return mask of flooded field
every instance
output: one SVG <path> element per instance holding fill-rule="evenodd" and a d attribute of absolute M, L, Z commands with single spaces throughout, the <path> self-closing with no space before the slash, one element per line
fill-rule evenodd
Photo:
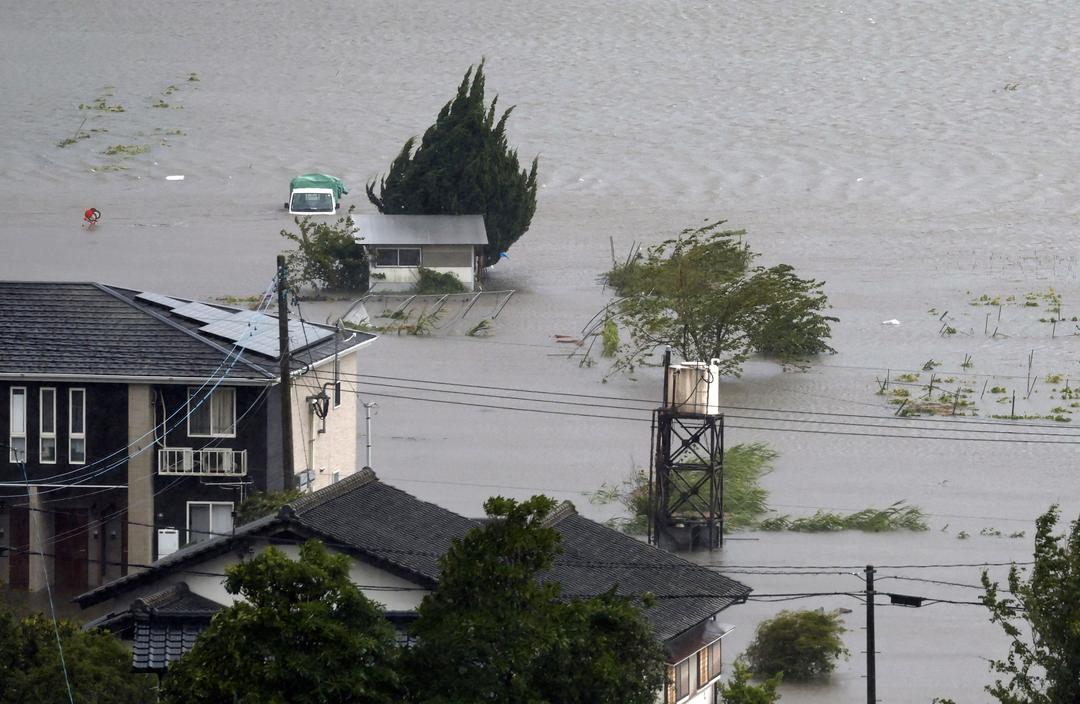
<path fill-rule="evenodd" d="M 801 374 L 756 361 L 724 385 L 728 444 L 763 440 L 781 453 L 766 482 L 774 509 L 791 515 L 888 505 L 902 499 L 927 511 L 932 530 L 915 535 L 738 533 L 718 552 L 693 558 L 726 568 L 761 595 L 862 590 L 862 564 L 881 565 L 879 589 L 958 602 L 977 599 L 978 567 L 927 567 L 1030 559 L 1034 518 L 1057 501 L 1068 519 L 1080 513 L 1074 423 L 1038 419 L 1019 436 L 947 419 L 918 423 L 897 418 L 875 380 L 907 373 L 926 383 L 923 367 L 972 387 L 980 417 L 1012 412 L 1001 400 L 1017 393 L 1016 415 L 1051 415 L 1056 388 L 1079 375 L 1075 322 L 1048 327 L 1044 304 L 1026 307 L 1027 295 L 1060 294 L 1063 318 L 1080 314 L 1077 240 L 1080 53 L 1074 47 L 1080 9 L 1075 3 L 755 2 L 551 2 L 526 6 L 476 0 L 438 7 L 420 1 L 335 3 L 199 2 L 165 5 L 121 1 L 2 3 L 0 137 L 0 278 L 91 280 L 188 296 L 251 295 L 267 287 L 290 220 L 279 210 L 291 175 L 317 169 L 344 177 L 358 210 L 370 212 L 362 184 L 383 172 L 406 138 L 426 129 L 469 65 L 486 56 L 489 94 L 518 107 L 510 123 L 511 141 L 525 158 L 540 154 L 540 200 L 532 228 L 489 277 L 489 288 L 517 290 L 488 337 L 387 335 L 367 351 L 354 388 L 374 409 L 374 465 L 380 477 L 456 511 L 477 515 L 487 495 L 545 493 L 572 500 L 585 515 L 605 520 L 615 508 L 590 504 L 585 494 L 649 461 L 649 405 L 660 397 L 656 370 L 604 380 L 607 364 L 583 368 L 553 336 L 575 336 L 608 298 L 596 277 L 635 241 L 651 243 L 710 217 L 744 229 L 765 263 L 786 262 L 823 281 L 840 321 L 833 334 L 836 353 Z M 878 609 L 878 698 L 883 702 L 985 701 L 986 658 L 1004 655 L 1006 644 L 977 605 L 939 603 L 919 609 Z M 764 597 L 723 614 L 738 627 L 726 648 L 732 657 L 750 641 L 755 623 L 782 608 L 847 607 L 851 656 L 826 686 L 784 687 L 786 701 L 833 702 L 864 700 L 863 605 L 848 595 L 771 603 Z M 95 232 L 80 228 L 81 213 L 91 206 L 103 212 Z"/>

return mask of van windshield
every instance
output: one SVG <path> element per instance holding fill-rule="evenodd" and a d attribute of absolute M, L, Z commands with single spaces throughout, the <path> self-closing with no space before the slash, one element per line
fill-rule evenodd
<path fill-rule="evenodd" d="M 329 193 L 293 193 L 290 210 L 294 212 L 334 212 L 333 199 Z"/>

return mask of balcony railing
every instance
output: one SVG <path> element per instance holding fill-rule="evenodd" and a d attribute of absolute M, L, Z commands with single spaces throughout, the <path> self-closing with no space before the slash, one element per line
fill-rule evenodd
<path fill-rule="evenodd" d="M 183 448 L 165 448 L 158 451 L 158 473 L 164 475 L 223 476 L 244 476 L 247 472 L 247 451 L 222 448 L 205 448 L 201 449 Z"/>

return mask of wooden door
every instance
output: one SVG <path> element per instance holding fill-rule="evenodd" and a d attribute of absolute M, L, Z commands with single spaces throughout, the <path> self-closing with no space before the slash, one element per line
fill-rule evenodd
<path fill-rule="evenodd" d="M 10 535 L 9 546 L 9 576 L 8 580 L 11 587 L 24 590 L 29 588 L 29 552 L 30 546 L 29 511 L 23 507 L 12 507 L 9 516 L 9 531 Z"/>
<path fill-rule="evenodd" d="M 85 591 L 88 585 L 88 511 L 84 509 L 59 510 L 54 516 L 54 583 L 60 591 Z"/>

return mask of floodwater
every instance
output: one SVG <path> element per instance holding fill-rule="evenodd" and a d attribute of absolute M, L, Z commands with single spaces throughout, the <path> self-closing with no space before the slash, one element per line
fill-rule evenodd
<path fill-rule="evenodd" d="M 486 56 L 489 94 L 516 106 L 510 138 L 525 159 L 539 153 L 541 190 L 533 227 L 491 275 L 490 286 L 518 290 L 489 338 L 385 336 L 364 355 L 362 373 L 408 380 L 375 382 L 411 387 L 426 379 L 465 385 L 440 388 L 475 393 L 489 386 L 628 399 L 658 399 L 656 371 L 602 381 L 607 363 L 582 368 L 552 336 L 576 334 L 608 297 L 595 281 L 616 253 L 716 217 L 746 230 L 762 261 L 794 263 L 802 274 L 823 279 L 838 318 L 832 355 L 802 374 L 757 361 L 723 387 L 724 404 L 781 412 L 728 411 L 727 443 L 764 441 L 782 453 L 766 481 L 774 508 L 793 515 L 881 506 L 903 499 L 927 511 L 932 530 L 915 535 L 739 533 L 719 552 L 694 558 L 725 567 L 761 595 L 861 590 L 861 564 L 881 565 L 878 589 L 965 603 L 979 595 L 977 567 L 924 567 L 1030 559 L 1034 517 L 1058 501 L 1069 519 L 1080 513 L 1073 444 L 1079 434 L 1063 422 L 1010 435 L 953 431 L 1003 428 L 896 420 L 874 382 L 939 361 L 938 378 L 952 376 L 973 386 L 980 414 L 1008 413 L 1015 390 L 1018 414 L 1044 414 L 1059 405 L 1046 374 L 1077 375 L 1075 323 L 1040 324 L 1046 307 L 1024 307 L 1025 294 L 1058 290 L 1066 318 L 1080 312 L 1076 246 L 1080 55 L 1080 5 L 1068 2 L 664 2 L 427 3 L 103 2 L 4 2 L 0 3 L 0 154 L 0 278 L 96 280 L 189 296 L 251 295 L 267 287 L 288 221 L 280 209 L 292 174 L 319 169 L 344 177 L 364 212 L 363 183 L 383 172 L 406 138 L 426 129 L 469 65 Z M 376 402 L 373 464 L 382 478 L 454 510 L 477 515 L 486 495 L 542 492 L 573 500 L 585 515 L 605 519 L 615 508 L 591 505 L 582 493 L 621 479 L 649 458 L 648 413 L 361 385 L 363 399 Z M 884 702 L 986 701 L 987 658 L 1003 656 L 1007 645 L 978 606 L 940 603 L 919 609 L 877 608 L 877 694 Z M 729 657 L 745 647 L 757 622 L 783 608 L 848 607 L 846 644 L 853 654 L 826 685 L 784 688 L 790 702 L 865 701 L 864 606 L 852 596 L 819 596 L 776 603 L 757 601 L 730 609 Z M 468 406 L 463 403 L 635 418 L 617 420 Z M 93 205 L 104 214 L 96 232 L 80 229 L 81 212 Z M 640 409 L 647 403 L 530 395 Z M 117 144 L 148 149 L 127 158 L 102 154 Z M 968 305 L 982 294 L 1003 297 L 1001 309 Z M 100 98 L 125 111 L 79 110 Z M 809 575 L 783 566 L 816 566 Z"/>

